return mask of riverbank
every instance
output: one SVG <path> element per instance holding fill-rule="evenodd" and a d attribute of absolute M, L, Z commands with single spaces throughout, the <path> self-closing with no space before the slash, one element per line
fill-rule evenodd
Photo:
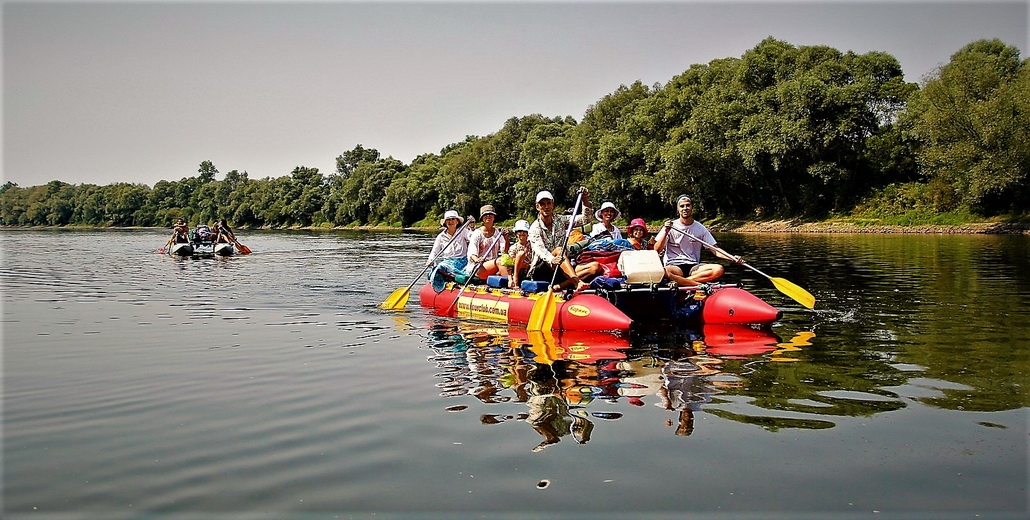
<path fill-rule="evenodd" d="M 1030 225 L 1018 223 L 992 222 L 967 223 L 959 225 L 914 225 L 910 226 L 886 225 L 869 222 L 841 221 L 806 222 L 795 220 L 781 220 L 756 222 L 718 221 L 706 225 L 714 231 L 748 233 L 813 233 L 876 234 L 1030 234 Z"/>
<path fill-rule="evenodd" d="M 714 232 L 759 233 L 817 233 L 862 234 L 1030 234 L 1030 223 L 996 222 L 979 222 L 954 225 L 937 225 L 925 224 L 905 226 L 897 225 L 886 225 L 868 221 L 836 220 L 809 222 L 799 220 L 751 221 L 718 219 L 703 223 Z M 433 232 L 440 228 L 412 227 L 407 229 Z M 373 226 L 366 226 L 357 228 L 341 228 L 344 229 L 392 229 Z M 660 229 L 657 225 L 651 225 L 648 230 L 654 234 Z"/>
<path fill-rule="evenodd" d="M 714 232 L 759 233 L 818 233 L 849 234 L 1019 234 L 1030 235 L 1030 223 L 996 222 L 981 222 L 956 225 L 914 225 L 908 226 L 886 225 L 865 221 L 830 221 L 808 222 L 792 220 L 758 221 L 753 222 L 717 219 L 703 223 Z M 334 227 L 314 226 L 292 226 L 279 228 L 265 227 L 252 228 L 238 225 L 236 231 L 284 229 L 318 231 L 349 230 L 382 231 L 414 231 L 437 232 L 440 228 L 415 226 L 402 228 L 389 226 L 371 225 L 373 226 L 338 226 Z M 13 226 L 0 226 L 0 229 L 148 229 L 166 230 L 164 228 L 132 227 L 56 226 L 37 226 L 33 227 Z M 658 226 L 651 225 L 649 230 L 653 233 L 659 231 Z M 512 227 L 503 224 L 498 227 Z"/>

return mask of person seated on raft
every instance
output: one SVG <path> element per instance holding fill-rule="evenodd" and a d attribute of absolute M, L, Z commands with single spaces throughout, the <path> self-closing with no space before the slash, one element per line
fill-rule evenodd
<path fill-rule="evenodd" d="M 631 221 L 627 229 L 627 239 L 636 250 L 647 250 L 654 249 L 655 239 L 649 236 L 646 222 L 641 218 L 636 218 Z"/>
<path fill-rule="evenodd" d="M 560 290 L 573 286 L 578 290 L 586 286 L 585 278 L 591 278 L 601 272 L 601 266 L 596 261 L 573 266 L 563 249 L 570 220 L 577 226 L 584 226 L 589 223 L 591 210 L 588 193 L 586 187 L 581 187 L 583 209 L 581 214 L 575 216 L 555 215 L 553 195 L 547 190 L 539 192 L 536 197 L 536 208 L 539 216 L 530 227 L 529 240 L 535 256 L 529 270 L 528 277 L 533 280 L 550 282 L 554 279 L 558 284 L 552 289 Z"/>
<path fill-rule="evenodd" d="M 213 227 L 216 237 L 214 241 L 217 243 L 228 243 L 236 240 L 234 233 L 228 225 L 225 219 L 220 219 Z"/>
<path fill-rule="evenodd" d="M 604 202 L 601 208 L 595 212 L 595 217 L 599 222 L 595 223 L 591 229 L 590 236 L 596 237 L 606 232 L 610 234 L 612 240 L 622 239 L 623 237 L 618 227 L 612 223 L 621 216 L 621 213 L 612 202 Z"/>
<path fill-rule="evenodd" d="M 483 205 L 480 210 L 480 218 L 484 224 L 470 234 L 467 256 L 468 270 L 474 269 L 476 265 L 481 265 L 475 273 L 467 273 L 481 280 L 486 280 L 489 275 L 496 274 L 503 276 L 508 276 L 508 268 L 499 262 L 500 254 L 507 249 L 507 239 L 504 235 L 504 230 L 494 227 L 496 213 L 492 205 Z"/>
<path fill-rule="evenodd" d="M 174 243 L 189 243 L 189 228 L 183 218 L 177 218 L 173 225 L 173 232 L 171 236 L 170 241 Z"/>
<path fill-rule="evenodd" d="M 471 231 L 464 229 L 459 232 L 459 225 L 462 219 L 456 210 L 447 210 L 441 222 L 442 230 L 435 239 L 433 247 L 426 261 L 427 266 L 436 264 L 437 268 L 430 272 L 429 278 L 433 279 L 437 270 L 453 278 L 454 274 L 465 269 L 468 261 L 467 257 L 469 241 Z"/>
<path fill-rule="evenodd" d="M 513 289 L 520 287 L 520 280 L 527 279 L 527 274 L 529 267 L 532 263 L 534 258 L 533 251 L 528 239 L 530 227 L 528 221 L 519 219 L 515 224 L 513 230 L 516 236 L 516 241 L 511 246 L 506 254 L 502 256 L 501 262 L 506 266 L 509 273 L 508 278 L 508 286 Z"/>
<path fill-rule="evenodd" d="M 724 272 L 723 265 L 700 262 L 700 255 L 703 245 L 688 234 L 710 245 L 715 245 L 716 241 L 707 228 L 693 218 L 693 209 L 691 197 L 681 194 L 676 200 L 676 207 L 679 214 L 679 219 L 667 221 L 657 236 L 655 242 L 655 250 L 665 251 L 665 275 L 680 286 L 692 286 L 713 281 L 722 276 Z M 715 252 L 718 257 L 740 264 L 744 262 L 742 257 L 725 256 Z"/>

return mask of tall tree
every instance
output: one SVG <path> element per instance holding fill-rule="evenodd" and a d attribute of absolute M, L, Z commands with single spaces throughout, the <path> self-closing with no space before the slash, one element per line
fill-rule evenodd
<path fill-rule="evenodd" d="M 919 161 L 925 175 L 954 191 L 954 195 L 943 199 L 958 201 L 976 211 L 993 214 L 1014 210 L 1026 211 L 1030 204 L 1030 78 L 1027 61 L 1020 61 L 1018 49 L 995 39 L 977 41 L 963 47 L 911 99 L 909 116 L 912 121 L 913 133 L 923 145 L 919 153 Z"/>

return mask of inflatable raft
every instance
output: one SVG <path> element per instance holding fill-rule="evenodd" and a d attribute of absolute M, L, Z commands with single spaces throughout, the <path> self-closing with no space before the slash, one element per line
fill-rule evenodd
<path fill-rule="evenodd" d="M 175 257 L 189 257 L 194 259 L 232 256 L 235 252 L 232 244 L 228 243 L 204 241 L 205 242 L 179 243 L 175 243 L 168 248 L 168 254 Z"/>
<path fill-rule="evenodd" d="M 669 322 L 688 327 L 703 325 L 768 325 L 781 318 L 781 312 L 747 291 L 732 285 L 709 285 L 698 288 L 651 284 L 623 284 L 615 288 L 556 293 L 557 312 L 553 327 L 554 331 L 585 331 L 626 333 L 636 324 Z M 483 285 L 465 287 L 449 282 L 439 293 L 429 283 L 419 290 L 420 304 L 438 315 L 524 327 L 528 323 L 534 304 L 545 293 Z"/>

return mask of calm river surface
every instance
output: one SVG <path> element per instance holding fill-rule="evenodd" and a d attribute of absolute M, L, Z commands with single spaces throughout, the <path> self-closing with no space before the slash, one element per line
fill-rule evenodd
<path fill-rule="evenodd" d="M 3 440 L 3 518 L 530 518 L 1027 518 L 1028 414 L 1030 403 L 1030 238 L 1023 236 L 948 236 L 719 234 L 720 245 L 771 275 L 786 278 L 817 296 L 816 310 L 803 309 L 755 273 L 729 266 L 724 281 L 741 283 L 786 314 L 756 349 L 687 333 L 655 333 L 565 346 L 564 355 L 534 351 L 519 331 L 436 318 L 419 307 L 415 293 L 402 313 L 376 308 L 393 290 L 412 282 L 431 246 L 430 234 L 358 232 L 241 232 L 239 238 L 255 253 L 227 259 L 179 260 L 155 253 L 168 236 L 165 230 L 98 231 L 2 230 Z"/>

